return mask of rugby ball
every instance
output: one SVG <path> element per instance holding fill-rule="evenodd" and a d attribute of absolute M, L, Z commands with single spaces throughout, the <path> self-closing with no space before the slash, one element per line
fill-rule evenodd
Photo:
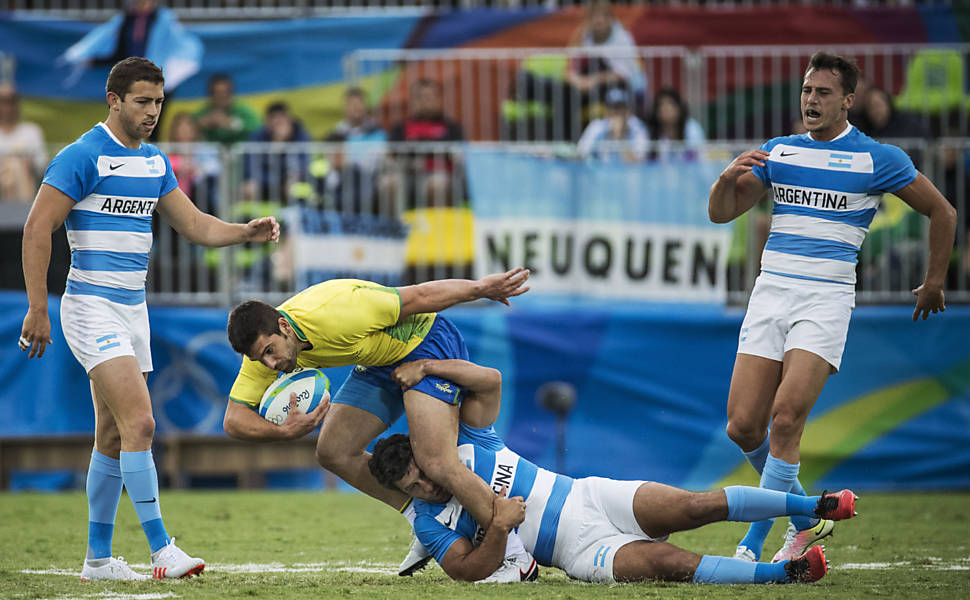
<path fill-rule="evenodd" d="M 329 389 L 330 384 L 329 380 L 322 370 L 313 368 L 298 368 L 289 373 L 282 373 L 265 391 L 260 402 L 258 410 L 260 416 L 278 425 L 283 425 L 289 413 L 289 404 L 291 392 L 297 395 L 297 406 L 302 412 L 309 413 L 318 406 L 323 396 Z"/>

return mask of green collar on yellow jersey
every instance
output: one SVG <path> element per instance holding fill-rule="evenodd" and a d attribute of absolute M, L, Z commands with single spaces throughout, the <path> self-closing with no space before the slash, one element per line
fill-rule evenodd
<path fill-rule="evenodd" d="M 278 309 L 280 313 L 284 316 L 294 330 L 299 340 L 306 342 L 308 342 L 308 339 L 294 319 L 289 315 L 285 311 Z"/>

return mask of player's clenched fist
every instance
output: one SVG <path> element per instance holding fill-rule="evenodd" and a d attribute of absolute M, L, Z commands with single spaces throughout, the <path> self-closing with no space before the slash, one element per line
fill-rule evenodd
<path fill-rule="evenodd" d="M 507 531 L 510 531 L 521 524 L 525 520 L 526 511 L 525 513 L 526 506 L 523 498 L 520 496 L 510 498 L 506 498 L 508 490 L 507 486 L 502 486 L 502 491 L 493 499 L 493 515 L 492 524 L 501 527 Z"/>

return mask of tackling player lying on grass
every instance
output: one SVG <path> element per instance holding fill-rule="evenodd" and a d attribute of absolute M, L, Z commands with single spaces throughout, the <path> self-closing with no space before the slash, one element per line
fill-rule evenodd
<path fill-rule="evenodd" d="M 448 575 L 457 580 L 476 581 L 493 572 L 502 559 L 505 538 L 515 527 L 527 551 L 533 554 L 539 564 L 561 568 L 571 577 L 592 582 L 620 582 L 653 579 L 721 584 L 812 582 L 822 578 L 828 569 L 821 546 L 814 546 L 797 558 L 770 564 L 749 562 L 733 558 L 696 554 L 666 542 L 667 535 L 718 521 L 754 521 L 775 516 L 799 515 L 839 520 L 853 517 L 856 496 L 850 491 L 808 497 L 752 487 L 734 486 L 712 492 L 691 492 L 652 481 L 619 481 L 596 477 L 574 479 L 538 467 L 507 448 L 491 426 L 478 428 L 460 423 L 458 457 L 499 495 L 493 499 L 493 520 L 482 529 L 453 496 L 423 473 L 413 460 L 409 437 L 398 433 L 378 441 L 368 465 L 377 480 L 390 489 L 399 490 L 415 498 L 415 533 Z M 403 386 L 434 373 L 496 402 L 502 389 L 499 373 L 464 361 L 429 361 L 401 364 L 392 376 Z"/>

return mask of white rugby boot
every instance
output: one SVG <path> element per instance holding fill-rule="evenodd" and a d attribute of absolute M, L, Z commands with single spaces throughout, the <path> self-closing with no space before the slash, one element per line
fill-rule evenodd
<path fill-rule="evenodd" d="M 423 545 L 412 532 L 412 538 L 408 553 L 400 565 L 398 573 L 399 576 L 410 576 L 422 569 L 430 562 L 431 556 Z"/>
<path fill-rule="evenodd" d="M 498 569 L 490 576 L 475 583 L 498 583 L 529 582 L 537 580 L 539 572 L 538 566 L 534 558 L 528 552 L 521 552 L 504 558 L 502 563 Z"/>
<path fill-rule="evenodd" d="M 202 573 L 205 567 L 204 559 L 191 557 L 175 545 L 175 538 L 173 537 L 168 544 L 151 555 L 152 577 L 157 579 L 170 578 L 179 578 L 188 577 Z"/>
<path fill-rule="evenodd" d="M 738 545 L 734 554 L 733 558 L 744 561 L 749 562 L 758 562 L 754 552 L 750 549 L 743 545 Z"/>
<path fill-rule="evenodd" d="M 772 564 L 786 560 L 792 560 L 806 553 L 812 545 L 824 538 L 832 535 L 835 525 L 834 521 L 827 519 L 821 519 L 817 525 L 802 531 L 797 530 L 793 524 L 789 523 L 784 544 L 773 557 Z"/>
<path fill-rule="evenodd" d="M 118 558 L 110 557 L 99 559 L 86 559 L 82 568 L 80 579 L 82 581 L 105 580 L 128 580 L 137 581 L 150 579 L 147 575 L 141 574 L 134 571 L 129 567 L 124 558 L 119 556 Z"/>

